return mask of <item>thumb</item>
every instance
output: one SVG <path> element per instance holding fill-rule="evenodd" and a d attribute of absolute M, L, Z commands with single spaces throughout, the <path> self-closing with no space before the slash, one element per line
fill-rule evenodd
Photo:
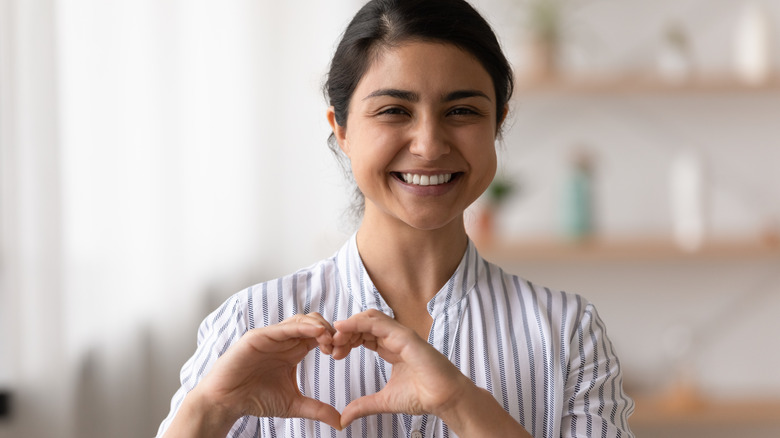
<path fill-rule="evenodd" d="M 305 397 L 300 402 L 298 408 L 298 412 L 295 416 L 301 417 L 323 422 L 338 430 L 342 430 L 341 421 L 341 416 L 339 413 L 333 406 L 311 398 Z"/>
<path fill-rule="evenodd" d="M 350 402 L 345 408 L 341 414 L 341 427 L 344 428 L 350 425 L 355 420 L 362 417 L 375 414 L 387 412 L 385 404 L 382 400 L 380 393 L 377 393 L 364 396 Z"/>

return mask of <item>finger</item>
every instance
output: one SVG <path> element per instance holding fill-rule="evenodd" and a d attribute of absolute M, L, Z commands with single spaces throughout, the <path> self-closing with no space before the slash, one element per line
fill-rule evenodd
<path fill-rule="evenodd" d="M 337 360 L 342 359 L 348 355 L 351 350 L 372 341 L 375 343 L 375 336 L 368 334 L 355 333 L 347 334 L 342 334 L 334 336 L 334 346 L 332 356 Z"/>
<path fill-rule="evenodd" d="M 251 330 L 245 334 L 243 338 L 255 349 L 259 351 L 272 352 L 278 352 L 288 350 L 301 343 L 301 340 L 306 339 L 314 342 L 304 342 L 313 348 L 317 345 L 317 337 L 321 335 L 325 329 L 321 326 L 317 326 L 309 324 L 293 323 L 278 324 Z"/>
<path fill-rule="evenodd" d="M 417 342 L 425 343 L 414 331 L 404 326 L 388 316 L 376 310 L 370 310 L 354 315 L 346 320 L 335 322 L 337 333 L 334 337 L 334 345 L 338 345 L 346 337 L 352 337 L 357 333 L 361 334 L 362 340 L 371 341 L 376 341 L 376 348 L 384 348 L 391 352 L 398 353 L 406 346 Z"/>
<path fill-rule="evenodd" d="M 328 354 L 328 355 L 332 354 L 333 350 L 333 346 L 332 341 L 320 341 L 318 337 L 318 345 L 320 349 L 320 351 L 324 354 Z"/>
<path fill-rule="evenodd" d="M 344 428 L 350 425 L 355 420 L 362 417 L 370 415 L 388 412 L 388 409 L 379 392 L 377 393 L 358 398 L 347 405 L 341 414 L 341 427 Z"/>
<path fill-rule="evenodd" d="M 314 324 L 323 326 L 327 330 L 317 337 L 317 341 L 322 352 L 326 354 L 331 354 L 333 346 L 333 336 L 336 332 L 335 328 L 320 314 L 316 312 L 306 314 L 306 321 Z"/>
<path fill-rule="evenodd" d="M 321 315 L 315 312 L 314 313 L 304 314 L 297 314 L 282 321 L 277 325 L 285 325 L 306 324 L 323 327 L 327 333 L 331 334 L 331 335 L 335 333 L 335 328 Z"/>
<path fill-rule="evenodd" d="M 330 334 L 335 334 L 336 330 L 335 329 L 330 322 L 325 319 L 322 315 L 316 312 L 313 312 L 305 315 L 307 318 L 318 322 L 327 329 Z"/>
<path fill-rule="evenodd" d="M 297 405 L 297 412 L 293 413 L 294 416 L 310 419 L 323 422 L 338 430 L 342 430 L 340 413 L 332 406 L 317 400 L 307 397 L 303 397 Z"/>
<path fill-rule="evenodd" d="M 324 331 L 316 337 L 317 341 L 322 352 L 326 354 L 330 354 L 332 349 L 332 337 L 336 330 L 323 316 L 316 312 L 311 313 L 294 315 L 281 323 L 283 324 L 309 324 L 315 326 L 320 326 L 324 328 Z"/>
<path fill-rule="evenodd" d="M 369 337 L 376 338 L 372 335 L 367 333 L 353 332 L 344 332 L 338 331 L 335 336 L 334 334 L 333 341 L 334 346 L 346 346 L 352 348 L 361 344 L 362 344 L 363 340 Z"/>
<path fill-rule="evenodd" d="M 280 324 L 308 324 L 316 326 L 322 326 L 326 331 L 328 333 L 332 335 L 336 332 L 335 328 L 323 317 L 319 314 L 315 312 L 316 313 L 302 314 L 298 314 L 285 320 Z"/>
<path fill-rule="evenodd" d="M 350 334 L 355 333 L 369 333 L 379 337 L 383 337 L 387 335 L 394 325 L 402 326 L 396 321 L 380 311 L 373 309 L 356 314 L 345 320 L 335 322 L 334 325 L 338 333 Z"/>
<path fill-rule="evenodd" d="M 334 359 L 339 360 L 345 358 L 349 354 L 351 350 L 363 344 L 358 337 L 357 339 L 348 341 L 348 343 L 344 343 L 340 345 L 334 345 L 331 354 Z"/>
<path fill-rule="evenodd" d="M 320 325 L 302 321 L 278 324 L 266 327 L 269 331 L 268 336 L 273 339 L 279 341 L 296 338 L 315 338 L 328 330 L 326 328 Z"/>
<path fill-rule="evenodd" d="M 379 347 L 379 345 L 375 337 L 370 339 L 364 339 L 363 344 L 364 347 L 373 351 L 378 351 Z"/>

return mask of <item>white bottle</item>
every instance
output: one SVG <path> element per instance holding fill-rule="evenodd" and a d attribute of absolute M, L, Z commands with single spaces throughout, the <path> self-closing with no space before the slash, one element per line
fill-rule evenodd
<path fill-rule="evenodd" d="M 767 13 L 763 5 L 753 1 L 745 4 L 744 8 L 736 29 L 735 50 L 735 63 L 736 73 L 743 82 L 753 85 L 758 85 L 767 81 L 771 74 L 771 27 Z"/>
<path fill-rule="evenodd" d="M 670 174 L 670 193 L 673 230 L 675 242 L 684 250 L 690 252 L 697 251 L 703 245 L 705 237 L 706 216 L 704 171 L 701 158 L 695 151 L 687 150 L 680 153 L 672 162 Z"/>

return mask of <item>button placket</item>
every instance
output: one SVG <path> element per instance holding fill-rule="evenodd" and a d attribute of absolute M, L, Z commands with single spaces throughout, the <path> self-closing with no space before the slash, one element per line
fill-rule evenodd
<path fill-rule="evenodd" d="M 427 427 L 431 426 L 428 424 L 429 420 L 428 415 L 424 415 L 420 416 L 412 416 L 411 421 L 408 425 L 406 430 L 409 438 L 423 438 L 425 430 L 432 430 Z"/>

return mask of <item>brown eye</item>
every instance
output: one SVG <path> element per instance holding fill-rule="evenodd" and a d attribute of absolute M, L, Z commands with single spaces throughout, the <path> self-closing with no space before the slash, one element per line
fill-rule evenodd
<path fill-rule="evenodd" d="M 449 114 L 452 115 L 459 116 L 476 115 L 480 114 L 475 111 L 469 108 L 456 108 L 452 110 L 451 110 Z"/>
<path fill-rule="evenodd" d="M 453 116 L 458 119 L 476 119 L 484 117 L 489 115 L 489 111 L 486 111 L 482 109 L 469 106 L 465 106 L 461 107 L 456 107 L 451 109 L 447 114 L 447 116 Z"/>
<path fill-rule="evenodd" d="M 396 107 L 392 107 L 380 111 L 378 114 L 381 115 L 405 115 L 408 113 L 404 109 Z"/>

